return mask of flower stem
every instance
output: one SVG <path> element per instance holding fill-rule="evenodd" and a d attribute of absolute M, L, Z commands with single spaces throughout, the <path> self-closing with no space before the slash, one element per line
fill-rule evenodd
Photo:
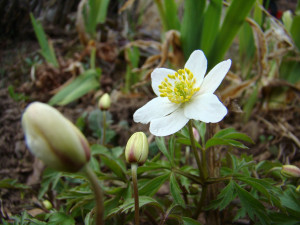
<path fill-rule="evenodd" d="M 132 163 L 131 166 L 132 178 L 134 194 L 135 210 L 135 225 L 139 225 L 139 197 L 138 193 L 137 178 L 137 167 L 138 167 L 136 163 Z"/>
<path fill-rule="evenodd" d="M 191 119 L 188 123 L 189 133 L 190 135 L 191 145 L 196 161 L 201 177 L 202 180 L 206 179 L 205 178 L 203 171 L 203 170 L 200 158 L 198 152 L 196 148 L 195 139 L 193 133 L 192 123 Z"/>
<path fill-rule="evenodd" d="M 104 145 L 105 143 L 106 129 L 106 110 L 104 110 L 102 114 L 103 116 L 102 115 L 103 129 L 102 136 L 102 140 L 101 144 Z"/>
<path fill-rule="evenodd" d="M 95 195 L 96 203 L 96 225 L 103 225 L 103 214 L 104 210 L 103 203 L 103 197 L 102 190 L 98 182 L 98 179 L 96 175 L 91 168 L 87 165 L 86 165 L 83 170 L 86 176 L 90 182 L 91 186 L 92 189 Z"/>
<path fill-rule="evenodd" d="M 196 211 L 193 217 L 195 218 L 193 219 L 197 219 L 202 209 L 204 202 L 207 192 L 207 186 L 205 183 L 202 187 L 202 190 L 200 199 L 198 204 L 197 207 Z"/>

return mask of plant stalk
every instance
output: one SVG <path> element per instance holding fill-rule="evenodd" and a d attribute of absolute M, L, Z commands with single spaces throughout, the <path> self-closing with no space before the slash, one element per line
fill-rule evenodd
<path fill-rule="evenodd" d="M 134 194 L 135 211 L 135 225 L 139 225 L 139 197 L 138 193 L 137 178 L 137 167 L 138 167 L 136 163 L 132 163 L 131 165 L 132 179 Z"/>
<path fill-rule="evenodd" d="M 98 182 L 98 179 L 96 175 L 91 168 L 87 165 L 86 165 L 83 170 L 86 176 L 90 182 L 91 187 L 94 193 L 96 202 L 96 225 L 103 225 L 103 214 L 104 210 L 103 203 L 103 197 L 102 190 Z"/>
<path fill-rule="evenodd" d="M 102 114 L 102 119 L 103 125 L 102 123 L 103 129 L 102 136 L 102 140 L 101 144 L 104 145 L 105 143 L 106 129 L 106 110 L 104 110 Z"/>
<path fill-rule="evenodd" d="M 195 139 L 193 133 L 193 129 L 192 122 L 193 121 L 189 120 L 188 125 L 189 133 L 190 135 L 191 145 L 196 161 L 200 174 L 202 181 L 206 180 L 205 179 L 205 177 L 201 162 L 198 152 L 196 148 Z M 203 158 L 202 160 L 204 160 Z"/>

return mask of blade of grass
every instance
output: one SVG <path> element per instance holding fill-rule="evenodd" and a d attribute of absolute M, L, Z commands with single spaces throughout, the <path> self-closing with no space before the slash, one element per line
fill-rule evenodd
<path fill-rule="evenodd" d="M 228 9 L 223 23 L 212 48 L 208 55 L 209 68 L 216 64 L 222 60 L 225 54 L 231 45 L 237 33 L 243 24 L 246 17 L 249 13 L 253 6 L 256 0 L 249 0 L 245 1 L 237 0 L 233 0 Z"/>
<path fill-rule="evenodd" d="M 209 53 L 217 34 L 219 30 L 220 21 L 222 12 L 222 0 L 211 0 L 205 13 L 203 19 L 203 25 L 201 42 L 200 47 L 206 55 Z"/>
<path fill-rule="evenodd" d="M 181 26 L 181 39 L 184 56 L 187 59 L 192 52 L 194 50 L 199 48 L 199 43 L 201 43 L 201 22 L 206 3 L 206 0 L 189 0 L 184 2 L 184 14 Z"/>
<path fill-rule="evenodd" d="M 48 41 L 45 33 L 42 26 L 34 17 L 32 13 L 30 13 L 30 16 L 31 20 L 34 30 L 36 36 L 38 40 L 39 44 L 41 48 L 41 53 L 47 62 L 52 64 L 54 67 L 58 67 L 59 66 L 58 63 L 53 47 Z"/>
<path fill-rule="evenodd" d="M 176 30 L 180 30 L 180 23 L 177 14 L 177 5 L 175 1 L 176 0 L 164 0 L 165 15 L 167 26 L 167 30 L 175 29 Z"/>

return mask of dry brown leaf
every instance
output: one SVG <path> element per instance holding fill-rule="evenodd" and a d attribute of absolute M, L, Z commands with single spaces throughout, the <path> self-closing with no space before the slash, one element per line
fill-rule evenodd
<path fill-rule="evenodd" d="M 260 27 L 253 19 L 249 18 L 248 18 L 245 20 L 249 23 L 253 30 L 254 38 L 256 47 L 256 51 L 258 64 L 259 75 L 262 76 L 264 76 L 268 74 L 269 70 L 267 54 L 267 44 L 264 33 L 263 32 Z"/>
<path fill-rule="evenodd" d="M 259 77 L 257 76 L 249 80 L 243 82 L 239 84 L 234 84 L 230 86 L 224 90 L 222 90 L 222 94 L 221 94 L 223 102 L 224 101 L 228 99 L 233 99 L 239 97 L 243 92 L 244 91 L 254 84 Z"/>
<path fill-rule="evenodd" d="M 118 12 L 119 14 L 125 10 L 131 7 L 134 2 L 136 1 L 134 0 L 127 0 L 127 2 L 125 2 L 121 8 L 120 8 Z"/>

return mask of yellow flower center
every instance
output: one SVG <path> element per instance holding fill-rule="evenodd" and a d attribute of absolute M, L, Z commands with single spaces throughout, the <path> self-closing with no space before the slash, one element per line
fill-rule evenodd
<path fill-rule="evenodd" d="M 189 69 L 185 68 L 184 70 L 182 69 L 178 70 L 174 75 L 169 74 L 168 76 L 169 77 L 164 79 L 158 87 L 159 87 L 160 97 L 168 97 L 169 100 L 174 103 L 179 104 L 190 101 L 190 100 L 194 94 L 200 90 L 200 87 L 196 88 L 194 88 L 195 82 L 196 84 L 196 80 L 193 75 L 193 74 Z M 174 82 L 170 83 L 168 79 L 169 78 L 170 80 L 174 80 Z"/>

